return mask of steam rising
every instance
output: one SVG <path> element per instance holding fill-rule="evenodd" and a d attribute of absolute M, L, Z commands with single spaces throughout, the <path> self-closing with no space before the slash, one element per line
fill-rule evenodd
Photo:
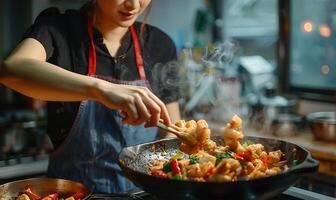
<path fill-rule="evenodd" d="M 192 98 L 198 87 L 206 80 L 208 76 L 221 76 L 229 66 L 232 61 L 233 61 L 235 53 L 239 48 L 238 42 L 231 40 L 227 40 L 222 43 L 219 43 L 213 46 L 203 49 L 202 54 L 200 59 L 195 59 L 196 55 L 193 55 L 193 49 L 189 48 L 183 49 L 180 56 L 182 59 L 170 61 L 166 63 L 158 63 L 153 66 L 145 60 L 145 68 L 149 67 L 152 69 L 146 71 L 146 75 L 151 81 L 151 88 L 163 101 L 167 102 L 178 99 L 180 96 L 184 99 Z M 129 70 L 129 66 L 119 63 L 116 69 L 119 75 L 118 79 L 125 80 L 130 76 L 131 70 Z M 204 67 L 214 67 L 220 70 L 212 74 L 205 72 Z"/>
<path fill-rule="evenodd" d="M 233 40 L 227 40 L 222 43 L 218 44 L 213 47 L 209 47 L 205 49 L 205 53 L 202 59 L 202 61 L 206 64 L 213 65 L 211 64 L 218 63 L 216 64 L 222 66 L 224 65 L 225 66 L 233 61 L 235 53 L 238 50 L 239 46 L 238 42 Z"/>

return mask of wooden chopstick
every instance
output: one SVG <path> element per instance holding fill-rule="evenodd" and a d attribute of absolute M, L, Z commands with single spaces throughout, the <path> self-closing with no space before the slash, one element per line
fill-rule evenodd
<path fill-rule="evenodd" d="M 162 119 L 160 119 L 159 122 L 160 123 L 156 126 L 168 132 L 172 133 L 178 137 L 181 141 L 187 144 L 194 145 L 195 145 L 197 141 L 196 140 L 193 136 L 189 134 L 182 131 L 177 130 L 177 129 L 181 128 L 174 125 L 173 125 L 169 127 L 164 124 Z"/>

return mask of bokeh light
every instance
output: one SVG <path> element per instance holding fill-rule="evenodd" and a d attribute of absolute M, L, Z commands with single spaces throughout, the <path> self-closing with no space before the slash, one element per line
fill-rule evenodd
<path fill-rule="evenodd" d="M 329 73 L 330 69 L 331 68 L 327 65 L 323 65 L 321 68 L 321 73 L 325 75 Z"/>
<path fill-rule="evenodd" d="M 302 28 L 303 26 L 303 31 L 307 32 L 308 33 L 312 32 L 313 30 L 313 23 L 309 21 L 305 21 L 304 23 L 303 21 Z"/>
<path fill-rule="evenodd" d="M 319 31 L 321 35 L 322 36 L 327 38 L 331 36 L 331 30 L 329 26 L 325 24 L 324 24 L 320 26 Z"/>

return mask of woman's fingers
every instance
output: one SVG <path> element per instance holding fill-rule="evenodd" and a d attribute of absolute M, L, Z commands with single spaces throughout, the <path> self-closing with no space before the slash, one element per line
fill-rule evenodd
<path fill-rule="evenodd" d="M 159 121 L 161 114 L 161 109 L 160 105 L 158 105 L 156 101 L 155 101 L 149 96 L 154 94 L 150 94 L 150 91 L 148 91 L 145 89 L 143 89 L 140 93 L 143 101 L 151 115 L 150 118 L 146 124 L 146 127 L 156 126 L 159 122 Z"/>
<path fill-rule="evenodd" d="M 150 91 L 149 96 L 152 100 L 156 102 L 156 103 L 159 107 L 160 108 L 159 119 L 161 118 L 165 121 L 164 122 L 167 126 L 171 126 L 171 122 L 169 114 L 167 109 L 164 103 L 157 97 L 152 93 Z"/>
<path fill-rule="evenodd" d="M 136 121 L 138 118 L 139 117 L 137 109 L 134 103 L 134 99 L 130 99 L 127 103 L 127 104 L 123 110 L 125 113 L 126 111 L 127 116 L 123 119 L 123 123 L 132 124 L 132 122 Z"/>
<path fill-rule="evenodd" d="M 133 123 L 136 125 L 142 124 L 150 119 L 151 115 L 141 97 L 139 96 L 141 95 L 136 95 L 135 98 L 135 104 L 139 115 L 138 119 L 136 119 Z"/>
<path fill-rule="evenodd" d="M 146 122 L 145 125 L 147 127 L 156 126 L 159 122 L 160 118 L 162 118 L 166 125 L 170 126 L 171 124 L 170 118 L 165 104 L 148 89 L 144 87 L 136 87 L 130 95 L 127 101 L 126 105 L 123 110 L 127 113 L 127 117 L 122 122 L 133 125 L 138 125 Z"/>

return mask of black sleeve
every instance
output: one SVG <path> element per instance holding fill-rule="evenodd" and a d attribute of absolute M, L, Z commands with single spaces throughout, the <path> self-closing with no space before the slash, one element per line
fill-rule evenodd
<path fill-rule="evenodd" d="M 36 39 L 37 40 L 42 44 L 45 49 L 47 57 L 47 61 L 52 55 L 54 50 L 55 43 L 54 45 L 54 39 L 53 39 L 55 34 L 58 34 L 59 30 L 60 18 L 60 13 L 58 9 L 56 8 L 49 8 L 41 12 L 35 20 L 34 24 L 29 27 L 26 31 L 23 36 L 23 39 L 30 38 Z"/>
<path fill-rule="evenodd" d="M 155 34 L 150 38 L 153 38 L 151 42 L 151 48 L 155 55 L 154 58 L 155 59 L 154 63 L 154 71 L 153 76 L 154 80 L 153 89 L 155 94 L 166 104 L 177 101 L 180 97 L 179 83 L 180 83 L 179 79 L 180 69 L 179 65 L 177 61 L 177 56 L 176 47 L 174 43 L 170 37 L 166 34 L 157 28 L 153 28 L 152 34 Z"/>

